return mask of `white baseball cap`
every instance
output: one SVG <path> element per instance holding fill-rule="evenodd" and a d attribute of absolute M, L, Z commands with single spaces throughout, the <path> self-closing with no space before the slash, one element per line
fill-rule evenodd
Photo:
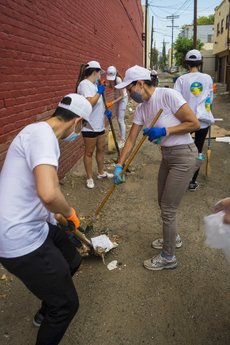
<path fill-rule="evenodd" d="M 202 61 L 202 56 L 200 52 L 201 51 L 199 51 L 195 49 L 188 51 L 185 57 L 185 61 Z"/>
<path fill-rule="evenodd" d="M 109 80 L 115 80 L 117 72 L 117 69 L 113 66 L 109 66 L 107 70 L 107 72 L 106 79 Z"/>
<path fill-rule="evenodd" d="M 88 100 L 83 96 L 75 93 L 70 93 L 72 94 L 67 94 L 58 104 L 58 108 L 66 109 L 74 115 L 81 117 L 85 120 L 87 121 L 87 123 L 86 127 L 88 128 L 92 128 L 92 126 L 90 126 L 89 121 L 90 115 L 92 111 L 92 106 Z"/>
<path fill-rule="evenodd" d="M 125 76 L 123 82 L 122 82 L 115 86 L 115 88 L 120 89 L 124 88 L 130 84 L 135 81 L 142 80 L 151 80 L 150 71 L 147 69 L 143 67 L 136 65 L 126 70 Z"/>
<path fill-rule="evenodd" d="M 85 69 L 93 68 L 100 69 L 103 74 L 105 72 L 101 67 L 99 62 L 92 60 L 93 61 L 89 61 L 86 65 L 87 65 Z"/>

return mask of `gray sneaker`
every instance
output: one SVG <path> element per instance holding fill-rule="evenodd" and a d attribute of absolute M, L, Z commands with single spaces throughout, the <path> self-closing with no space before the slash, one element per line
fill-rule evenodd
<path fill-rule="evenodd" d="M 40 327 L 42 322 L 43 322 L 45 316 L 43 316 L 45 315 L 40 312 L 40 309 L 35 315 L 33 319 L 33 323 L 35 325 L 33 326 Z"/>
<path fill-rule="evenodd" d="M 157 239 L 152 242 L 151 246 L 155 249 L 162 249 L 163 247 L 163 239 L 161 238 L 159 239 Z M 176 247 L 177 249 L 181 247 L 182 245 L 182 241 L 180 237 L 178 236 L 176 239 Z"/>
<path fill-rule="evenodd" d="M 144 261 L 144 267 L 149 270 L 158 270 L 169 269 L 173 269 L 177 267 L 177 264 L 176 257 L 174 256 L 169 260 L 161 256 L 163 255 L 160 254 L 150 259 Z"/>

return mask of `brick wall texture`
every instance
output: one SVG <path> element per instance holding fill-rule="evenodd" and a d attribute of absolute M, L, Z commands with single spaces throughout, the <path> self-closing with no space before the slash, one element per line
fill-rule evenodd
<path fill-rule="evenodd" d="M 8 146 L 17 133 L 27 124 L 45 119 L 52 113 L 60 99 L 66 94 L 74 91 L 79 68 L 81 64 L 91 60 L 97 60 L 105 70 L 109 65 L 115 65 L 122 74 L 130 66 L 143 63 L 143 43 L 141 37 L 143 29 L 143 16 L 140 0 L 0 0 L 0 168 L 1 168 Z M 74 165 L 81 156 L 84 150 L 82 138 L 75 143 L 67 144 L 61 144 L 61 161 L 59 173 L 61 178 Z"/>

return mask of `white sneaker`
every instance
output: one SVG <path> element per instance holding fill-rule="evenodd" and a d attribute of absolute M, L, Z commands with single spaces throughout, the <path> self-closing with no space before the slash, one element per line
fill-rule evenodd
<path fill-rule="evenodd" d="M 177 267 L 177 263 L 176 258 L 174 255 L 171 259 L 167 259 L 160 254 L 150 259 L 144 261 L 144 267 L 149 270 L 156 270 L 169 269 L 173 269 Z"/>
<path fill-rule="evenodd" d="M 88 178 L 86 182 L 87 188 L 92 189 L 93 189 L 95 185 L 94 186 L 94 182 L 92 178 L 89 178 L 89 180 Z"/>
<path fill-rule="evenodd" d="M 106 172 L 105 171 L 102 175 L 98 174 L 97 177 L 99 179 L 109 178 L 113 178 L 113 174 Z"/>
<path fill-rule="evenodd" d="M 152 247 L 155 249 L 162 249 L 163 247 L 163 239 L 161 238 L 159 239 L 157 239 L 152 242 Z M 176 248 L 180 248 L 182 245 L 182 241 L 180 237 L 178 236 L 177 235 L 176 242 Z"/>

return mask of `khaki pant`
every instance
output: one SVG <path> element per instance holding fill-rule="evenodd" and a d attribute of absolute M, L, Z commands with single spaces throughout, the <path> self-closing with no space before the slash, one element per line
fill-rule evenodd
<path fill-rule="evenodd" d="M 163 252 L 168 255 L 174 255 L 177 231 L 176 226 L 176 212 L 182 198 L 186 191 L 194 173 L 197 168 L 197 163 L 199 163 L 196 157 L 198 153 L 197 149 L 194 143 L 187 145 L 181 145 L 170 147 L 162 147 L 162 159 L 158 174 L 158 201 L 161 211 L 161 215 L 163 223 Z"/>

